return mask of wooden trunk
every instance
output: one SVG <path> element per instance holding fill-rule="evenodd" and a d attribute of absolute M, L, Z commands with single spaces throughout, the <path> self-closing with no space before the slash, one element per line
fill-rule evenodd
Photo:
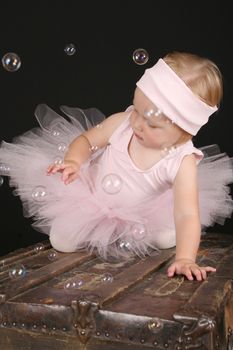
<path fill-rule="evenodd" d="M 211 234 L 203 236 L 198 258 L 202 263 L 217 266 L 217 272 L 209 274 L 207 280 L 201 282 L 188 280 L 181 276 L 169 279 L 165 273 L 174 256 L 175 249 L 162 251 L 144 259 L 134 258 L 119 262 L 106 262 L 84 251 L 68 254 L 55 252 L 47 242 L 10 253 L 0 259 L 0 350 L 66 350 L 84 349 L 89 350 L 106 350 L 173 349 L 177 350 L 192 349 L 233 349 L 233 295 L 232 290 L 233 266 L 233 235 Z M 15 278 L 12 270 L 19 268 L 22 263 L 26 270 L 26 275 Z M 9 278 L 9 270 L 13 276 Z"/>

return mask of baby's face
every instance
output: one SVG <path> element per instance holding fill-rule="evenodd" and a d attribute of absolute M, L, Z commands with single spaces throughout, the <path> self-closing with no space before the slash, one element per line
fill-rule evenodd
<path fill-rule="evenodd" d="M 139 88 L 136 88 L 133 101 L 134 109 L 131 114 L 130 121 L 134 134 L 137 139 L 139 143 L 148 148 L 161 149 L 175 145 L 184 133 L 185 132 L 181 129 L 165 116 L 144 94 Z"/>

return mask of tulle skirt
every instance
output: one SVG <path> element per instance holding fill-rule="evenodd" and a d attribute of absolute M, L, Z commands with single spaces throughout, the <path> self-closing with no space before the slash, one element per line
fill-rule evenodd
<path fill-rule="evenodd" d="M 98 160 L 104 150 L 97 150 L 81 169 L 79 178 L 67 186 L 61 181 L 61 174 L 46 176 L 46 170 L 49 164 L 62 162 L 64 154 L 70 142 L 85 130 L 98 124 L 106 117 L 98 110 L 93 108 L 86 110 L 61 106 L 64 117 L 56 113 L 46 105 L 39 105 L 36 110 L 35 115 L 41 127 L 33 129 L 14 139 L 12 143 L 2 142 L 0 150 L 0 175 L 9 176 L 9 183 L 14 189 L 14 194 L 20 197 L 23 205 L 24 217 L 33 217 L 35 229 L 48 234 L 52 245 L 59 251 L 70 252 L 80 249 L 87 249 L 100 255 L 105 259 L 110 257 L 121 258 L 126 258 L 137 253 L 141 258 L 155 250 L 169 248 L 175 245 L 175 231 L 173 215 L 173 199 L 172 190 L 167 191 L 159 197 L 130 208 L 125 207 L 114 209 L 108 207 L 96 190 L 94 178 Z M 200 213 L 202 229 L 217 223 L 224 224 L 225 219 L 231 217 L 233 206 L 229 184 L 233 182 L 233 161 L 225 153 L 221 153 L 217 145 L 209 145 L 201 149 L 205 156 L 198 166 L 198 174 Z"/>

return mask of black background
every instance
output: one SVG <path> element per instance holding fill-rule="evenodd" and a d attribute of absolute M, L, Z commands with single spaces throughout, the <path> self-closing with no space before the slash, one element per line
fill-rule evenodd
<path fill-rule="evenodd" d="M 215 61 L 222 72 L 224 79 L 224 96 L 220 110 L 199 133 L 193 140 L 195 145 L 199 147 L 217 142 L 222 150 L 233 156 L 232 131 L 231 123 L 232 113 L 230 106 L 233 100 L 232 85 L 233 80 L 232 67 L 233 58 L 232 39 L 232 15 L 226 1 L 160 1 L 152 1 L 113 1 L 88 1 L 84 3 L 79 1 L 40 1 L 2 2 L 0 10 L 0 58 L 7 52 L 14 52 L 20 56 L 22 64 L 17 72 L 8 72 L 0 65 L 1 110 L 0 119 L 0 139 L 10 142 L 13 137 L 37 125 L 34 115 L 35 106 L 40 103 L 46 103 L 57 111 L 60 105 L 77 106 L 83 108 L 96 107 L 107 115 L 124 110 L 131 103 L 136 82 L 143 73 L 145 69 L 153 65 L 157 59 L 174 50 L 187 51 L 206 56 Z M 24 219 L 19 197 L 14 197 L 6 179 L 4 183 L 0 188 L 0 255 L 21 247 L 46 239 L 47 236 L 32 230 L 29 219 Z M 149 54 L 149 61 L 144 65 L 136 65 L 132 59 L 132 52 L 138 48 L 145 48 Z M 224 226 L 216 225 L 207 230 L 232 234 L 233 219 L 227 219 Z M 64 46 L 72 42 L 78 51 L 72 56 L 68 56 L 64 51 Z"/>

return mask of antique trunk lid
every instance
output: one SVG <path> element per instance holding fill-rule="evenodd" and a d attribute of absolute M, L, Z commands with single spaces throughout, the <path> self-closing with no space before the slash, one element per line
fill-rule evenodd
<path fill-rule="evenodd" d="M 233 237 L 229 235 L 207 234 L 203 237 L 198 259 L 201 263 L 217 266 L 217 272 L 209 274 L 208 279 L 202 282 L 188 280 L 181 276 L 169 279 L 166 274 L 166 270 L 174 257 L 175 250 L 171 249 L 155 253 L 145 259 L 133 258 L 126 261 L 106 262 L 84 251 L 66 254 L 54 251 L 47 242 L 16 251 L 1 258 L 0 283 L 0 349 L 6 350 L 11 349 L 23 350 L 28 349 L 94 349 L 163 349 L 232 349 L 233 309 L 232 281 L 233 275 Z"/>

